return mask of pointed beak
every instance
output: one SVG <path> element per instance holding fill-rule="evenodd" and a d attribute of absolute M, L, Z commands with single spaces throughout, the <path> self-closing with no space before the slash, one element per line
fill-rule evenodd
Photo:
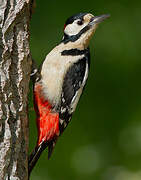
<path fill-rule="evenodd" d="M 98 24 L 102 22 L 106 19 L 110 17 L 110 15 L 108 14 L 103 14 L 105 15 L 96 16 L 92 17 L 90 22 L 89 25 L 92 26 Z"/>

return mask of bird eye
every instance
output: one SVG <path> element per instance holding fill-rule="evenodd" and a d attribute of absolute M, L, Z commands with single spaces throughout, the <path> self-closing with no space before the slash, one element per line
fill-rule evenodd
<path fill-rule="evenodd" d="M 81 20 L 77 21 L 78 26 L 79 25 L 82 25 L 84 23 L 82 22 L 84 21 Z"/>

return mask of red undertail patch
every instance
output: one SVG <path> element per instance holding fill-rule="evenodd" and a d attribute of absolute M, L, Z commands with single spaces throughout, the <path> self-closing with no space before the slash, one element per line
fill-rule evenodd
<path fill-rule="evenodd" d="M 34 93 L 34 101 L 35 109 L 37 114 L 37 118 L 38 136 L 38 145 L 43 141 L 51 141 L 51 140 L 59 135 L 59 113 L 55 113 L 51 111 L 52 109 L 52 108 L 49 102 L 45 99 L 43 94 L 41 90 L 41 86 L 40 84 L 36 84 L 35 86 Z"/>

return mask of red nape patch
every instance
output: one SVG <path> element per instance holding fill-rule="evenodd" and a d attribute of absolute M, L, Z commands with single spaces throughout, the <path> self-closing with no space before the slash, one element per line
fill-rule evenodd
<path fill-rule="evenodd" d="M 66 24 L 64 24 L 64 31 L 66 27 Z"/>
<path fill-rule="evenodd" d="M 52 109 L 52 108 L 49 102 L 45 99 L 41 90 L 41 86 L 40 84 L 36 84 L 35 86 L 34 93 L 34 101 L 35 109 L 37 114 L 37 118 L 38 136 L 38 145 L 43 141 L 49 141 L 53 139 L 54 137 L 59 135 L 59 113 L 55 113 L 51 111 Z"/>

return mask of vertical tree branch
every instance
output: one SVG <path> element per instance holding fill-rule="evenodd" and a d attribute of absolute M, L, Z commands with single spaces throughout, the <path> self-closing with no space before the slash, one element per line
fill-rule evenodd
<path fill-rule="evenodd" d="M 29 44 L 29 31 L 30 9 L 30 0 L 1 0 L 0 3 L 0 180 L 27 180 L 28 178 L 27 160 L 28 154 L 28 127 L 27 104 L 27 99 L 29 86 L 31 63 Z"/>

